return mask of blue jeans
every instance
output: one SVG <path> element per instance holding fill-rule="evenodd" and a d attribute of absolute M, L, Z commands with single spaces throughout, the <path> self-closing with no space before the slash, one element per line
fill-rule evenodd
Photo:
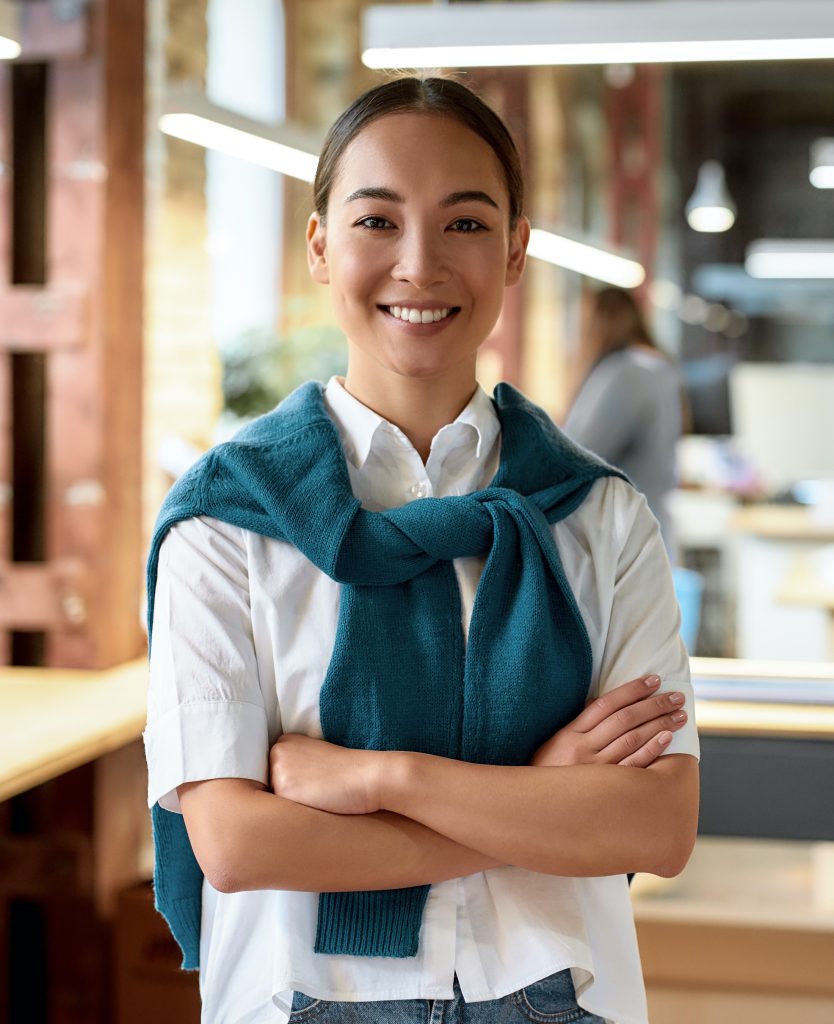
<path fill-rule="evenodd" d="M 564 970 L 532 984 L 503 998 L 482 1002 L 465 1003 L 456 977 L 454 983 L 454 997 L 449 1000 L 410 1000 L 355 1002 L 333 1002 L 311 998 L 299 992 L 294 993 L 290 1024 L 406 1024 L 518 1024 L 603 1024 L 602 1018 L 578 1008 L 570 971 Z"/>

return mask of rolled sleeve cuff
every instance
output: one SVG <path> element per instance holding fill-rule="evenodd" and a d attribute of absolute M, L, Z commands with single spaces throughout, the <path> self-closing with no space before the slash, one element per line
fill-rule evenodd
<path fill-rule="evenodd" d="M 663 755 L 676 754 L 690 754 L 700 761 L 700 747 L 695 714 L 695 698 L 694 689 L 690 680 L 686 679 L 673 680 L 664 678 L 662 686 L 658 692 L 668 692 L 679 691 L 685 695 L 685 701 L 683 707 L 689 717 L 683 727 L 673 733 L 673 737 Z"/>
<path fill-rule="evenodd" d="M 256 704 L 236 701 L 221 701 L 180 705 L 146 728 L 143 736 L 149 773 L 148 802 L 150 808 L 157 802 L 166 810 L 181 813 L 176 787 L 184 783 L 220 778 L 243 778 L 267 784 L 268 732 L 265 710 Z"/>

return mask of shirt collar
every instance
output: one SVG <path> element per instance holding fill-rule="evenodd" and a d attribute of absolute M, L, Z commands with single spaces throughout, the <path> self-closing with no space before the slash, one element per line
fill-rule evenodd
<path fill-rule="evenodd" d="M 400 430 L 346 391 L 342 380 L 334 376 L 327 384 L 324 395 L 326 405 L 339 431 L 347 457 L 358 469 L 362 468 L 382 431 L 402 436 Z M 475 458 L 479 459 L 490 452 L 500 431 L 498 418 L 492 402 L 481 387 L 477 386 L 471 399 L 452 424 L 444 425 L 432 441 L 432 448 L 444 432 L 450 432 L 452 428 L 459 429 L 459 425 L 468 426 L 474 429 L 476 437 Z"/>

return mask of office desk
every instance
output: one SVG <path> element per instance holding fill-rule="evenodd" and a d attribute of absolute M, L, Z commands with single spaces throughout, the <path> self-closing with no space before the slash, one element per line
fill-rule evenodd
<path fill-rule="evenodd" d="M 812 569 L 815 558 L 822 549 L 834 543 L 834 522 L 811 509 L 800 506 L 763 505 L 741 508 L 733 515 L 730 526 L 735 543 L 736 607 L 736 653 L 743 658 L 834 658 L 834 633 L 830 601 L 832 588 L 825 586 Z"/>
<path fill-rule="evenodd" d="M 834 664 L 763 662 L 692 658 L 691 662 L 696 698 L 696 712 L 702 749 L 701 772 L 702 796 L 699 833 L 703 835 L 756 837 L 778 839 L 834 840 Z M 827 691 L 830 704 L 823 703 L 698 699 L 699 684 L 724 687 L 728 694 L 755 686 L 759 680 L 763 690 L 774 687 L 789 695 L 792 688 Z"/>
<path fill-rule="evenodd" d="M 80 670 L 0 668 L 0 721 L 2 725 L 2 742 L 0 746 L 0 802 L 57 777 L 83 764 L 115 751 L 139 739 L 144 726 L 146 710 L 147 662 L 142 659 L 108 670 L 96 672 Z"/>

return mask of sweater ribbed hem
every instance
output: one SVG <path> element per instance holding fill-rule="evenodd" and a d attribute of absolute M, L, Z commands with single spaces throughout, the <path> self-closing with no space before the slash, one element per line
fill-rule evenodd
<path fill-rule="evenodd" d="M 422 914 L 429 890 L 429 885 L 396 890 L 326 893 L 319 894 L 318 920 L 315 953 L 406 958 L 417 955 Z"/>
<path fill-rule="evenodd" d="M 199 948 L 201 917 L 201 898 L 190 898 L 167 901 L 163 909 L 157 904 L 157 909 L 162 914 L 183 954 L 182 970 L 199 970 Z"/>

